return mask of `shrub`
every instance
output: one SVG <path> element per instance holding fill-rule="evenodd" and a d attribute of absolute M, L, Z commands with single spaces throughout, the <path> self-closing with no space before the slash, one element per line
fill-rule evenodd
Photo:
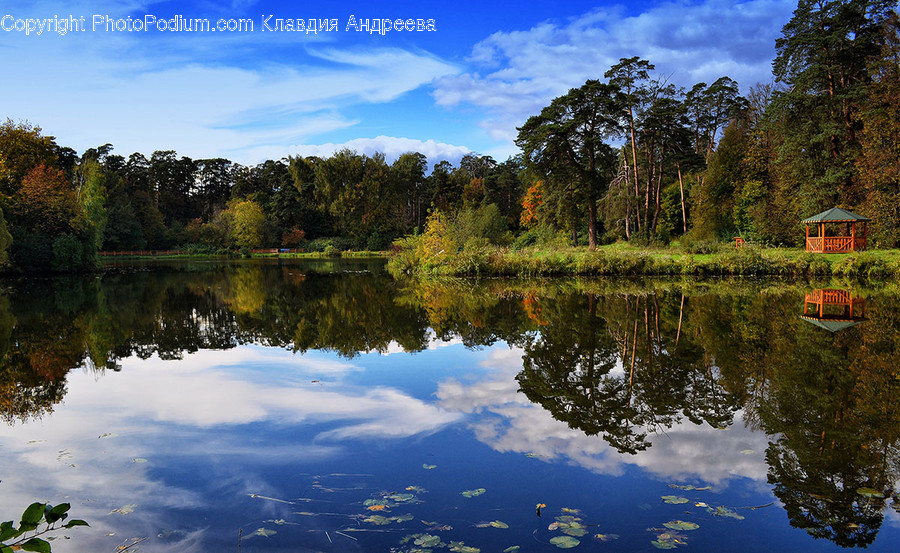
<path fill-rule="evenodd" d="M 69 234 L 62 234 L 53 240 L 52 253 L 53 251 L 52 266 L 53 270 L 61 272 L 68 272 L 78 270 L 83 268 L 83 257 L 84 251 L 82 243 L 74 236 Z"/>

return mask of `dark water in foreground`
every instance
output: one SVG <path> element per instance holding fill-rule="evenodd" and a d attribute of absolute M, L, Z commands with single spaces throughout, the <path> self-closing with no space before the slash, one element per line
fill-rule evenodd
<path fill-rule="evenodd" d="M 154 552 L 285 551 L 556 551 L 559 546 L 581 551 L 827 551 L 864 546 L 873 551 L 897 551 L 900 536 L 898 439 L 900 435 L 900 292 L 897 288 L 816 290 L 813 286 L 747 282 L 503 281 L 415 284 L 393 281 L 376 262 L 271 262 L 131 266 L 94 277 L 4 283 L 0 303 L 0 491 L 0 520 L 14 519 L 31 501 L 71 502 L 73 515 L 91 523 L 53 542 L 54 551 L 111 552 L 135 538 L 148 538 L 128 551 Z"/>

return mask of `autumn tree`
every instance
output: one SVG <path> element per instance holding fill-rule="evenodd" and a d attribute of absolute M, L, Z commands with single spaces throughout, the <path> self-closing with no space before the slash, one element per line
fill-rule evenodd
<path fill-rule="evenodd" d="M 230 238 L 238 248 L 257 248 L 261 246 L 264 238 L 263 226 L 265 221 L 265 215 L 260 205 L 250 200 L 235 199 L 229 202 L 227 212 L 230 217 Z"/>

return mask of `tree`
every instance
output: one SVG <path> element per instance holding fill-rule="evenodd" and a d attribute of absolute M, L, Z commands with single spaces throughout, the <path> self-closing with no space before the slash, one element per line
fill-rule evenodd
<path fill-rule="evenodd" d="M 406 219 L 405 224 L 406 228 L 420 227 L 423 222 L 426 194 L 426 183 L 425 172 L 427 168 L 427 159 L 425 155 L 415 152 L 408 152 L 400 155 L 391 166 L 391 181 L 406 205 Z"/>
<path fill-rule="evenodd" d="M 8 228 L 7 223 L 3 215 L 2 210 L 0 210 L 0 268 L 4 267 L 7 263 L 9 259 L 9 250 L 13 240 Z"/>
<path fill-rule="evenodd" d="M 635 198 L 640 198 L 640 188 L 637 153 L 637 128 L 645 106 L 649 97 L 647 85 L 649 81 L 649 72 L 655 69 L 655 66 L 646 60 L 642 60 L 637 57 L 621 58 L 618 64 L 611 67 L 603 76 L 609 80 L 610 84 L 617 86 L 622 91 L 624 109 L 627 113 L 627 120 L 630 139 L 632 158 L 631 166 L 633 177 Z M 627 200 L 626 215 L 626 230 L 631 216 L 631 203 Z M 641 219 L 638 209 L 636 214 L 637 230 L 642 230 Z"/>
<path fill-rule="evenodd" d="M 615 170 L 615 151 L 603 141 L 621 133 L 618 117 L 622 109 L 622 99 L 617 86 L 589 80 L 583 86 L 555 99 L 536 116 L 530 117 L 520 129 L 516 142 L 523 151 L 525 161 L 544 179 L 547 193 L 545 201 L 555 201 L 559 209 L 570 212 L 577 210 L 587 214 L 587 224 L 590 248 L 597 246 L 597 202 L 606 190 Z"/>
<path fill-rule="evenodd" d="M 776 40 L 776 57 L 773 63 L 773 70 L 777 81 L 786 85 L 788 90 L 776 94 L 774 106 L 785 127 L 781 158 L 787 169 L 781 178 L 790 180 L 790 187 L 800 188 L 800 195 L 808 197 L 802 211 L 812 213 L 836 203 L 852 205 L 859 203 L 863 196 L 854 171 L 854 161 L 859 152 L 859 140 L 861 99 L 865 98 L 871 79 L 869 66 L 880 56 L 885 39 L 885 23 L 896 4 L 895 0 L 800 0 L 791 20 L 783 27 L 782 36 Z"/>
<path fill-rule="evenodd" d="M 265 215 L 259 204 L 250 200 L 237 200 L 229 202 L 227 211 L 230 216 L 230 236 L 237 248 L 257 248 L 262 244 L 264 236 L 263 227 L 265 220 Z"/>
<path fill-rule="evenodd" d="M 52 136 L 41 136 L 41 128 L 25 122 L 17 124 L 8 118 L 0 127 L 0 196 L 10 197 L 14 195 L 25 176 L 37 166 L 42 164 L 52 168 L 57 168 L 57 147 Z"/>

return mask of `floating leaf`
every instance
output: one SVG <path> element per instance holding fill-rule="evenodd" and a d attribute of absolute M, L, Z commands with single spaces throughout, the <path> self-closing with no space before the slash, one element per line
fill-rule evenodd
<path fill-rule="evenodd" d="M 133 458 L 131 461 L 134 463 L 142 464 L 148 462 L 148 460 L 144 458 Z"/>
<path fill-rule="evenodd" d="M 377 525 L 387 525 L 391 523 L 392 519 L 381 515 L 371 515 L 371 516 L 364 518 L 363 521 L 369 523 Z"/>
<path fill-rule="evenodd" d="M 423 469 L 430 470 L 437 468 L 437 465 L 429 464 L 424 464 L 422 465 Z"/>
<path fill-rule="evenodd" d="M 442 544 L 442 539 L 438 536 L 427 534 L 423 534 L 414 540 L 414 544 L 419 546 L 426 547 L 437 547 Z"/>
<path fill-rule="evenodd" d="M 137 506 L 136 504 L 129 504 L 111 511 L 110 514 L 115 513 L 125 515 L 133 513 Z"/>
<path fill-rule="evenodd" d="M 449 551 L 456 553 L 480 553 L 480 549 L 475 547 L 467 546 L 462 542 L 455 542 L 451 541 L 449 545 Z"/>
<path fill-rule="evenodd" d="M 686 498 L 679 496 L 669 495 L 661 496 L 665 503 L 672 504 L 680 504 L 687 503 L 689 500 Z"/>
<path fill-rule="evenodd" d="M 614 540 L 619 538 L 620 537 L 616 534 L 597 534 L 593 537 L 603 542 L 606 542 Z"/>
<path fill-rule="evenodd" d="M 576 547 L 580 544 L 579 540 L 573 537 L 569 536 L 558 536 L 550 539 L 550 543 L 554 545 L 559 548 L 563 548 L 563 549 Z"/>
<path fill-rule="evenodd" d="M 246 539 L 258 536 L 264 537 L 268 538 L 277 533 L 275 530 L 271 530 L 266 528 L 259 528 L 253 532 L 243 537 Z"/>
<path fill-rule="evenodd" d="M 885 498 L 884 494 L 877 490 L 869 487 L 857 488 L 856 492 L 860 495 L 869 498 Z"/>
<path fill-rule="evenodd" d="M 755 453 L 756 452 L 752 449 L 745 449 L 740 451 L 740 453 L 744 455 L 751 455 Z"/>
<path fill-rule="evenodd" d="M 104 433 L 98 436 L 98 438 L 102 438 L 100 439 L 115 437 L 118 435 L 114 433 Z"/>
<path fill-rule="evenodd" d="M 686 536 L 673 531 L 662 532 L 657 535 L 657 539 L 651 542 L 653 546 L 659 549 L 674 549 L 679 545 L 687 545 Z"/>
<path fill-rule="evenodd" d="M 703 502 L 696 502 L 694 505 L 699 508 L 708 508 L 709 506 L 707 503 Z"/>
<path fill-rule="evenodd" d="M 561 512 L 566 513 L 576 514 L 580 514 L 580 510 L 579 509 L 575 509 L 563 507 L 562 509 L 561 507 Z"/>
<path fill-rule="evenodd" d="M 386 497 L 387 499 L 398 502 L 408 502 L 414 500 L 416 497 L 412 494 L 391 494 Z"/>
<path fill-rule="evenodd" d="M 479 488 L 472 490 L 468 490 L 460 492 L 463 497 L 470 498 L 479 496 L 485 493 L 487 491 L 483 488 Z"/>
<path fill-rule="evenodd" d="M 507 548 L 502 551 L 502 553 L 515 553 L 519 551 L 520 550 L 520 546 L 516 545 Z"/>
<path fill-rule="evenodd" d="M 695 523 L 678 520 L 674 520 L 663 524 L 666 527 L 675 530 L 683 530 L 687 531 L 692 530 L 699 528 L 699 525 Z"/>
<path fill-rule="evenodd" d="M 686 485 L 668 484 L 668 486 L 675 489 L 679 489 L 687 491 L 707 491 L 712 489 L 712 486 L 698 487 L 691 485 Z"/>
<path fill-rule="evenodd" d="M 711 513 L 715 516 L 718 516 L 737 519 L 738 520 L 742 520 L 745 518 L 743 516 L 738 514 L 734 511 L 724 506 L 719 506 Z"/>
<path fill-rule="evenodd" d="M 544 457 L 541 455 L 536 453 L 530 452 L 531 453 L 526 453 L 525 456 L 529 458 L 539 458 Z"/>
<path fill-rule="evenodd" d="M 490 526 L 496 528 L 502 529 L 506 529 L 509 528 L 508 524 L 498 520 L 497 520 L 490 522 Z"/>
<path fill-rule="evenodd" d="M 427 490 L 419 486 L 409 486 L 404 489 L 407 491 L 411 491 L 417 493 L 426 493 Z"/>
<path fill-rule="evenodd" d="M 367 510 L 374 511 L 381 511 L 386 510 L 389 508 L 385 505 L 381 504 L 375 504 L 367 507 L 366 508 Z"/>
<path fill-rule="evenodd" d="M 406 522 L 413 520 L 415 517 L 411 514 L 406 514 L 395 517 L 393 517 L 393 520 L 399 523 Z"/>

